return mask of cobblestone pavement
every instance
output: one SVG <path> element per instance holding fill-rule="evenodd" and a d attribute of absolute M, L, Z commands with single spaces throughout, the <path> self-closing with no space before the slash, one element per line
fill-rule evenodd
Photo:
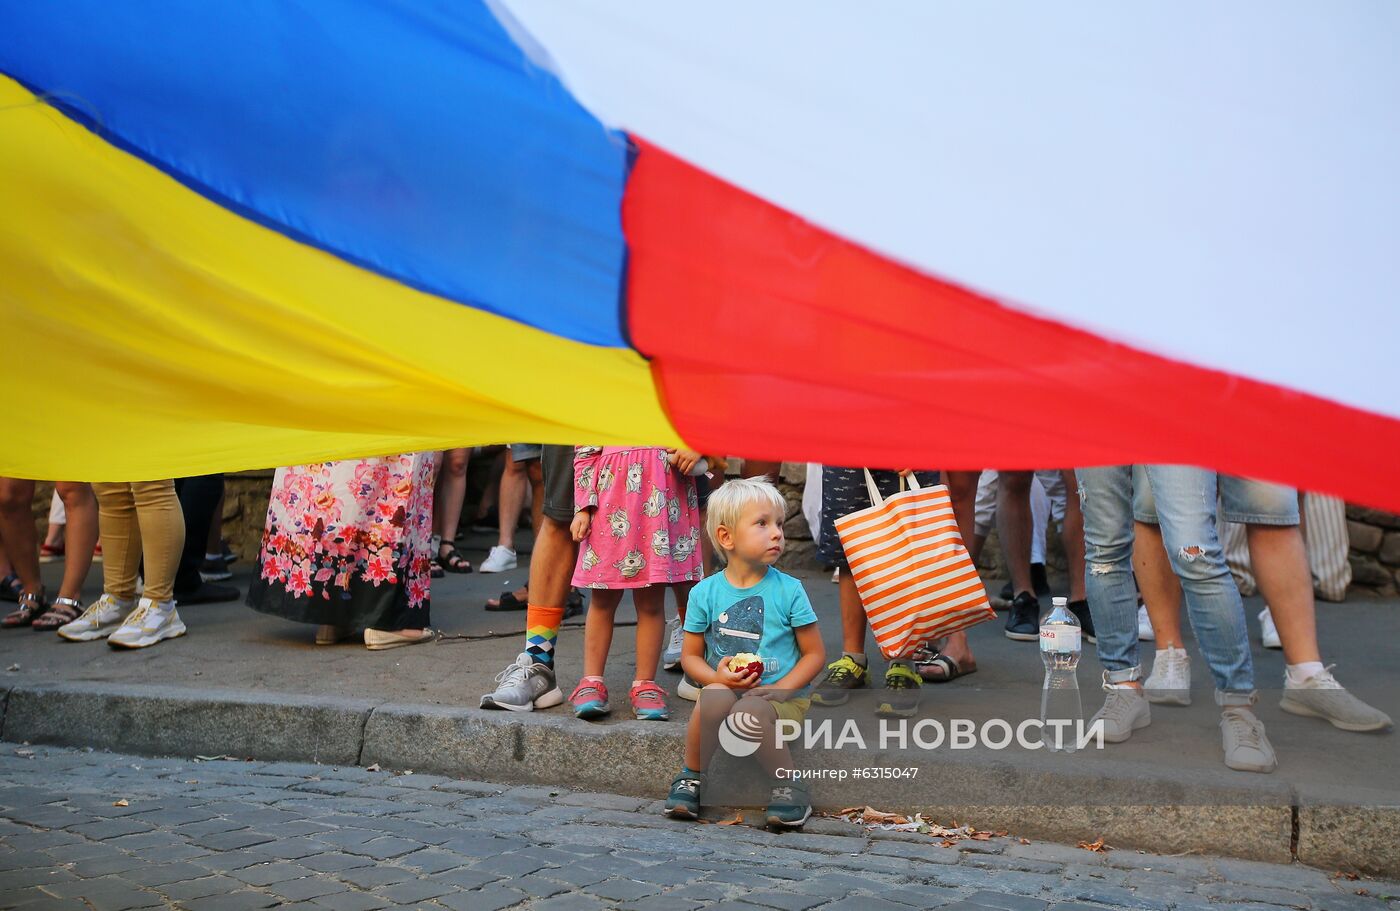
<path fill-rule="evenodd" d="M 1090 908 L 1179 909 L 1400 909 L 1400 883 L 1335 880 L 1312 868 L 1194 857 L 1162 857 L 1126 851 L 1103 853 L 1012 839 L 964 843 L 960 849 L 893 838 L 871 838 L 833 819 L 813 821 L 806 833 L 777 835 L 741 826 L 682 824 L 659 817 L 654 803 L 632 798 L 307 764 L 159 759 L 0 744 L 0 908 L 112 910 L 155 908 L 230 911 L 292 906 L 325 911 L 360 911 L 395 906 L 476 911 L 512 908 L 569 911 L 612 908 L 681 911 L 701 908 L 848 911 L 901 911 L 912 908 L 1085 911 Z"/>

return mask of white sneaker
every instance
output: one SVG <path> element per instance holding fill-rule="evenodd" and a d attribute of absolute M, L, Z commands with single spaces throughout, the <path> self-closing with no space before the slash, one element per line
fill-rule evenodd
<path fill-rule="evenodd" d="M 1137 619 L 1138 631 L 1138 639 L 1142 641 L 1154 641 L 1155 635 L 1145 604 L 1139 604 Z"/>
<path fill-rule="evenodd" d="M 1261 642 L 1264 648 L 1281 649 L 1281 643 L 1276 626 L 1273 621 L 1270 610 L 1267 605 L 1258 613 L 1258 619 L 1261 625 Z"/>
<path fill-rule="evenodd" d="M 91 641 L 109 636 L 117 629 L 123 617 L 132 610 L 134 602 L 128 601 L 120 601 L 109 594 L 104 593 L 77 618 L 58 628 L 57 633 L 60 637 L 73 641 Z"/>
<path fill-rule="evenodd" d="M 120 627 L 108 637 L 108 644 L 114 647 L 144 648 L 168 638 L 175 638 L 186 634 L 186 627 L 179 618 L 174 601 L 158 602 L 142 596 L 137 608 L 127 616 Z"/>
<path fill-rule="evenodd" d="M 840 570 L 839 566 L 834 569 L 831 579 L 831 583 L 835 584 L 839 583 L 840 579 Z"/>
<path fill-rule="evenodd" d="M 1226 766 L 1232 769 L 1262 773 L 1271 773 L 1277 766 L 1276 756 L 1262 724 L 1247 706 L 1230 706 L 1223 710 L 1220 724 Z"/>
<path fill-rule="evenodd" d="M 668 622 L 668 631 L 667 644 L 664 650 L 662 659 L 664 670 L 675 670 L 680 667 L 682 647 L 684 638 L 683 622 L 679 616 Z"/>
<path fill-rule="evenodd" d="M 1164 704 L 1190 705 L 1190 657 L 1184 649 L 1176 648 L 1168 648 L 1156 652 L 1151 674 L 1144 683 L 1145 696 L 1151 703 Z"/>
<path fill-rule="evenodd" d="M 677 695 L 681 698 L 693 702 L 697 702 L 701 693 L 701 688 L 694 683 L 687 675 L 683 674 L 682 678 L 677 687 Z"/>
<path fill-rule="evenodd" d="M 1103 707 L 1090 718 L 1091 725 L 1102 720 L 1104 727 L 1104 741 L 1112 743 L 1127 741 L 1133 732 L 1150 724 L 1150 706 L 1140 690 L 1133 687 L 1105 685 L 1106 698 Z"/>
<path fill-rule="evenodd" d="M 518 563 L 516 551 L 499 545 L 492 547 L 487 557 L 479 567 L 479 571 L 483 573 L 496 573 L 508 571 L 517 568 Z"/>

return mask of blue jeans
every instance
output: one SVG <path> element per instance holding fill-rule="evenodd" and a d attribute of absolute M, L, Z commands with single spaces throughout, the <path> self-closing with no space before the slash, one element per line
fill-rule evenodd
<path fill-rule="evenodd" d="M 1242 599 L 1226 567 L 1216 527 L 1216 473 L 1185 466 L 1116 466 L 1077 470 L 1086 543 L 1086 592 L 1097 635 L 1097 648 L 1107 684 L 1141 679 L 1136 620 L 1138 600 L 1131 567 L 1135 520 L 1159 523 L 1173 569 L 1183 585 L 1191 625 L 1215 682 L 1217 702 L 1222 705 L 1247 705 L 1253 702 L 1254 683 Z M 1149 483 L 1156 495 L 1155 512 L 1143 509 Z"/>
<path fill-rule="evenodd" d="M 1275 526 L 1297 526 L 1300 520 L 1296 488 L 1228 475 L 1220 474 L 1217 481 L 1220 499 L 1220 516 L 1226 521 L 1236 523 Z M 1134 511 L 1137 520 L 1157 524 L 1155 498 L 1151 484 L 1138 484 L 1135 490 Z"/>

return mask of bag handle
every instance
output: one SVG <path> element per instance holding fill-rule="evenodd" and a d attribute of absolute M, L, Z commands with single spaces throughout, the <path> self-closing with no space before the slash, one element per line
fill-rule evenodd
<path fill-rule="evenodd" d="M 878 507 L 883 505 L 885 501 L 884 497 L 880 494 L 872 474 L 868 468 L 863 468 L 868 493 L 873 507 Z M 911 471 L 907 478 L 900 476 L 898 492 L 903 492 L 906 481 L 910 490 L 920 490 L 921 486 L 917 479 L 915 474 Z"/>

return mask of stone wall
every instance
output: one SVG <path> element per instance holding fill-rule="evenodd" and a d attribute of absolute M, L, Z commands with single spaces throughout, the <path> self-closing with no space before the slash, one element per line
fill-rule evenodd
<path fill-rule="evenodd" d="M 1381 594 L 1392 595 L 1400 591 L 1400 516 L 1379 510 L 1349 504 L 1347 511 L 1351 566 L 1353 571 L 1353 589 L 1362 588 Z"/>

